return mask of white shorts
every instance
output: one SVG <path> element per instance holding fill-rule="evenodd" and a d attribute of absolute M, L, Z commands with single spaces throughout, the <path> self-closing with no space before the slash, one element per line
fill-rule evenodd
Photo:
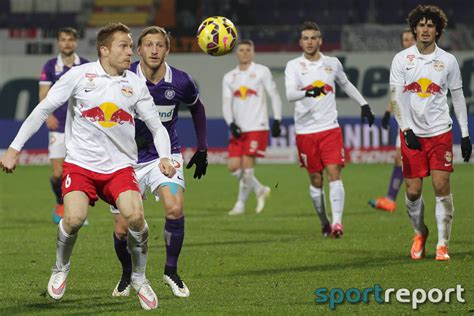
<path fill-rule="evenodd" d="M 181 154 L 172 154 L 173 164 L 176 170 L 176 174 L 171 178 L 169 178 L 160 171 L 158 164 L 159 160 L 155 160 L 145 163 L 137 164 L 134 168 L 136 176 L 143 199 L 147 199 L 146 198 L 148 188 L 155 197 L 156 201 L 159 201 L 159 197 L 156 191 L 157 188 L 164 183 L 175 183 L 185 189 L 183 158 Z M 117 214 L 119 213 L 118 209 L 111 206 L 110 209 L 112 213 Z"/>
<path fill-rule="evenodd" d="M 49 131 L 49 136 L 48 155 L 49 159 L 60 159 L 60 158 L 64 159 L 66 154 L 65 139 L 65 134 L 63 133 L 57 132 L 53 132 Z"/>

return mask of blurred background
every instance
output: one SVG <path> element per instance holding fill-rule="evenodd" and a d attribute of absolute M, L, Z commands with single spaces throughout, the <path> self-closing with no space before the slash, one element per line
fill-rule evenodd
<path fill-rule="evenodd" d="M 221 109 L 221 77 L 238 64 L 233 54 L 221 57 L 207 56 L 200 51 L 195 38 L 197 27 L 205 18 L 215 15 L 227 16 L 237 26 L 239 37 L 254 40 L 256 47 L 256 62 L 269 66 L 278 85 L 284 108 L 284 135 L 277 139 L 272 139 L 268 162 L 295 162 L 293 122 L 293 106 L 285 100 L 283 72 L 287 61 L 301 54 L 298 44 L 298 28 L 302 21 L 310 20 L 318 23 L 323 33 L 323 53 L 338 57 L 344 65 L 347 75 L 368 101 L 378 118 L 376 126 L 370 127 L 360 124 L 359 107 L 338 89 L 337 104 L 350 162 L 393 162 L 394 143 L 397 132 L 394 120 L 389 132 L 380 128 L 380 121 L 388 102 L 388 80 L 391 61 L 395 53 L 401 50 L 400 33 L 406 26 L 406 16 L 418 4 L 436 4 L 444 10 L 449 20 L 448 27 L 438 45 L 455 54 L 461 68 L 471 125 L 471 135 L 473 135 L 474 93 L 473 75 L 474 69 L 474 0 L 432 1 L 322 0 L 318 1 L 300 0 L 124 0 L 0 0 L 0 144 L 0 149 L 8 147 L 22 121 L 38 103 L 38 81 L 42 66 L 48 59 L 57 55 L 56 34 L 59 27 L 74 26 L 80 33 L 77 54 L 90 60 L 96 60 L 95 38 L 97 30 L 108 22 L 121 22 L 131 26 L 135 39 L 143 27 L 151 25 L 164 26 L 172 35 L 171 55 L 167 58 L 171 64 L 190 73 L 198 84 L 209 118 L 209 144 L 215 154 L 210 157 L 211 162 L 224 162 L 228 136 Z M 47 130 L 43 128 L 26 146 L 24 163 L 48 163 L 43 154 L 47 148 Z M 194 132 L 187 108 L 182 106 L 180 110 L 181 122 L 179 131 L 182 143 L 188 148 L 195 146 Z M 455 123 L 455 143 L 459 143 L 459 131 Z"/>

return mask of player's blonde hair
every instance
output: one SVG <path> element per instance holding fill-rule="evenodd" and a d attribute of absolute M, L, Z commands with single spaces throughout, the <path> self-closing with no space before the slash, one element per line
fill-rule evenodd
<path fill-rule="evenodd" d="M 99 57 L 101 57 L 100 48 L 103 46 L 110 48 L 112 42 L 113 36 L 116 32 L 121 32 L 129 34 L 131 34 L 129 27 L 124 24 L 119 22 L 120 23 L 110 23 L 105 26 L 98 31 L 96 41 L 96 45 L 98 56 Z"/>
<path fill-rule="evenodd" d="M 138 46 L 140 46 L 144 37 L 149 34 L 161 34 L 165 37 L 166 41 L 167 48 L 170 48 L 171 34 L 165 30 L 165 28 L 157 26 L 149 26 L 142 30 L 142 31 L 138 39 Z"/>

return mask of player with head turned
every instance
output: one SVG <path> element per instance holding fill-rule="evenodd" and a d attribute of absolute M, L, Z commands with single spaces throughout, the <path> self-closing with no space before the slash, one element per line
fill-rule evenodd
<path fill-rule="evenodd" d="M 374 123 L 374 116 L 367 102 L 353 84 L 349 81 L 339 60 L 335 57 L 331 57 L 321 54 L 320 49 L 322 42 L 322 34 L 317 24 L 313 22 L 304 22 L 299 31 L 299 44 L 303 51 L 302 55 L 288 62 L 285 71 L 286 98 L 295 105 L 294 119 L 295 123 L 296 141 L 301 166 L 307 169 L 310 181 L 309 192 L 313 205 L 320 220 L 323 236 L 341 237 L 343 233 L 342 217 L 344 208 L 345 192 L 341 176 L 341 172 L 345 162 L 342 131 L 338 123 L 335 96 L 335 83 L 337 82 L 346 93 L 360 105 L 362 122 L 366 118 L 370 126 Z M 325 198 L 323 187 L 323 173 L 325 169 L 329 182 L 331 207 L 332 211 L 332 226 L 327 216 Z"/>
<path fill-rule="evenodd" d="M 152 135 L 140 117 L 135 119 L 136 139 L 138 150 L 138 163 L 135 168 L 141 193 L 145 196 L 148 189 L 161 201 L 165 212 L 164 234 L 166 253 L 166 264 L 164 270 L 163 280 L 171 289 L 174 295 L 180 297 L 186 297 L 190 295 L 189 290 L 178 274 L 177 270 L 178 260 L 184 240 L 185 226 L 185 219 L 183 211 L 185 182 L 184 183 L 183 160 L 176 127 L 180 102 L 186 104 L 191 112 L 197 138 L 197 150 L 186 167 L 196 166 L 194 177 L 199 179 L 206 174 L 207 164 L 207 132 L 205 108 L 200 99 L 198 90 L 191 76 L 185 72 L 173 67 L 166 62 L 170 49 L 170 36 L 163 27 L 151 26 L 142 30 L 138 42 L 137 50 L 140 57 L 139 61 L 132 63 L 130 70 L 136 74 L 146 85 L 152 96 L 157 112 L 170 137 L 172 158 L 177 174 L 170 179 L 157 167 L 160 156 L 154 145 Z M 127 250 L 127 222 L 122 214 L 112 207 L 115 218 L 114 241 L 116 254 L 122 264 L 122 276 L 112 294 L 114 296 L 128 296 L 130 291 L 131 263 L 130 255 Z"/>
<path fill-rule="evenodd" d="M 279 137 L 281 133 L 280 125 L 282 116 L 281 109 L 281 100 L 270 70 L 267 66 L 253 62 L 255 54 L 253 41 L 247 40 L 241 40 L 236 46 L 236 55 L 239 62 L 238 66 L 224 75 L 222 83 L 223 87 L 223 115 L 231 133 L 228 148 L 229 159 L 228 164 L 228 169 L 239 182 L 239 189 L 238 198 L 232 210 L 229 211 L 228 215 L 239 215 L 245 213 L 245 204 L 251 191 L 256 194 L 257 200 L 256 213 L 263 212 L 265 202 L 271 191 L 269 187 L 261 184 L 254 174 L 257 157 L 264 157 L 268 142 L 269 126 L 265 90 L 271 100 L 273 110 L 272 137 Z"/>
<path fill-rule="evenodd" d="M 176 172 L 171 161 L 171 147 L 167 131 L 162 124 L 152 98 L 144 82 L 135 74 L 129 70 L 132 53 L 132 40 L 129 28 L 121 23 L 111 23 L 100 29 L 97 35 L 97 43 L 98 61 L 74 67 L 61 77 L 50 90 L 47 95 L 27 118 L 1 160 L 1 166 L 5 172 L 10 173 L 15 169 L 23 145 L 33 135 L 52 112 L 70 99 L 65 132 L 66 155 L 64 165 L 62 190 L 65 207 L 64 217 L 58 225 L 56 260 L 48 285 L 48 293 L 53 299 L 60 300 L 65 293 L 67 278 L 70 268 L 70 258 L 80 229 L 87 216 L 89 205 L 93 206 L 99 197 L 106 202 L 117 207 L 128 223 L 128 249 L 131 255 L 132 267 L 131 284 L 136 291 L 142 308 L 148 310 L 157 308 L 158 302 L 156 295 L 145 276 L 148 247 L 148 226 L 144 218 L 141 194 L 133 167 L 137 160 L 137 147 L 134 139 L 135 131 L 133 113 L 137 112 L 153 135 L 153 141 L 160 156 L 159 167 L 163 174 L 171 178 Z"/>
<path fill-rule="evenodd" d="M 450 260 L 448 249 L 454 209 L 450 185 L 450 174 L 453 170 L 452 135 L 452 123 L 447 102 L 448 89 L 451 93 L 454 110 L 461 132 L 461 151 L 465 162 L 469 161 L 473 149 L 469 136 L 466 102 L 463 93 L 460 69 L 455 56 L 438 47 L 437 43 L 447 25 L 447 17 L 439 7 L 431 5 L 419 5 L 408 15 L 408 22 L 416 40 L 416 44 L 396 54 L 391 64 L 390 84 L 393 112 L 400 128 L 403 173 L 406 184 L 406 205 L 415 233 L 414 240 L 411 250 L 411 258 L 415 260 L 424 258 L 426 241 L 430 232 L 424 222 L 424 203 L 422 195 L 423 178 L 430 176 L 436 200 L 435 212 L 438 232 L 438 239 L 435 259 L 441 261 Z"/>
<path fill-rule="evenodd" d="M 64 133 L 67 111 L 67 102 L 60 107 L 47 117 L 46 124 L 49 131 L 49 144 L 48 148 L 49 156 L 52 168 L 52 174 L 50 178 L 51 187 L 56 199 L 56 205 L 53 211 L 53 221 L 57 224 L 63 216 L 64 212 L 64 207 L 61 189 L 62 177 L 62 165 L 65 155 Z M 60 28 L 57 34 L 57 43 L 59 51 L 59 55 L 47 61 L 42 68 L 39 84 L 39 101 L 41 102 L 46 96 L 51 87 L 57 80 L 74 66 L 80 65 L 88 62 L 88 60 L 78 56 L 75 52 L 77 45 L 78 33 L 74 28 L 70 27 Z"/>
<path fill-rule="evenodd" d="M 369 199 L 369 205 L 375 208 L 389 212 L 394 212 L 396 209 L 396 199 L 401 186 L 403 182 L 402 164 L 401 157 L 401 144 L 399 136 L 397 132 L 396 143 L 396 155 L 394 161 L 394 165 L 389 184 L 387 195 L 374 200 L 375 199 Z M 414 35 L 410 29 L 405 29 L 401 35 L 401 46 L 405 49 L 415 45 L 415 40 Z M 389 102 L 385 113 L 382 119 L 382 128 L 388 130 L 390 124 L 390 120 L 392 109 L 391 102 Z"/>

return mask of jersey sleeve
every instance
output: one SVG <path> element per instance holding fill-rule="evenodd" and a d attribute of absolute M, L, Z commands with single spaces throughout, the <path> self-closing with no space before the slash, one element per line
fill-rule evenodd
<path fill-rule="evenodd" d="M 453 55 L 450 61 L 449 70 L 449 71 L 447 75 L 447 80 L 448 88 L 451 90 L 462 88 L 463 84 L 462 83 L 462 79 L 459 65 L 455 57 Z"/>
<path fill-rule="evenodd" d="M 405 82 L 403 66 L 401 60 L 400 62 L 399 54 L 397 54 L 393 59 L 390 71 L 390 85 L 393 86 L 404 86 Z"/>
<path fill-rule="evenodd" d="M 39 82 L 40 85 L 51 85 L 53 84 L 55 80 L 54 76 L 51 71 L 49 65 L 48 61 L 47 63 L 44 64 L 44 65 L 41 72 Z"/>
<path fill-rule="evenodd" d="M 187 76 L 187 82 L 185 88 L 184 94 L 184 98 L 183 102 L 188 105 L 194 105 L 197 101 L 199 97 L 199 92 L 196 84 L 192 77 L 188 74 L 186 74 Z"/>
<path fill-rule="evenodd" d="M 227 124 L 228 125 L 232 123 L 233 122 L 232 103 L 233 99 L 232 90 L 230 85 L 228 82 L 228 75 L 223 76 L 222 85 L 222 104 L 223 116 Z"/>
<path fill-rule="evenodd" d="M 50 104 L 55 107 L 59 107 L 69 100 L 69 99 L 74 93 L 79 81 L 81 78 L 82 72 L 75 67 L 73 67 L 70 71 L 66 72 L 51 88 L 48 93 L 45 99 Z"/>
<path fill-rule="evenodd" d="M 151 119 L 155 117 L 159 117 L 158 109 L 154 105 L 153 99 L 145 83 L 139 80 L 138 81 L 138 88 L 140 92 L 137 102 L 135 106 L 136 111 L 140 119 L 144 121 Z"/>
<path fill-rule="evenodd" d="M 303 99 L 305 96 L 305 91 L 302 90 L 302 86 L 298 78 L 296 70 L 294 65 L 290 60 L 285 67 L 285 87 L 287 100 L 291 102 L 297 101 Z"/>
<path fill-rule="evenodd" d="M 282 118 L 282 104 L 278 90 L 276 85 L 273 79 L 270 69 L 266 67 L 264 67 L 263 74 L 263 84 L 266 90 L 272 101 L 272 104 L 274 119 L 281 120 Z"/>
<path fill-rule="evenodd" d="M 335 80 L 338 84 L 342 86 L 345 85 L 349 81 L 345 72 L 343 66 L 339 60 L 340 59 L 334 58 L 336 59 L 335 76 Z"/>

